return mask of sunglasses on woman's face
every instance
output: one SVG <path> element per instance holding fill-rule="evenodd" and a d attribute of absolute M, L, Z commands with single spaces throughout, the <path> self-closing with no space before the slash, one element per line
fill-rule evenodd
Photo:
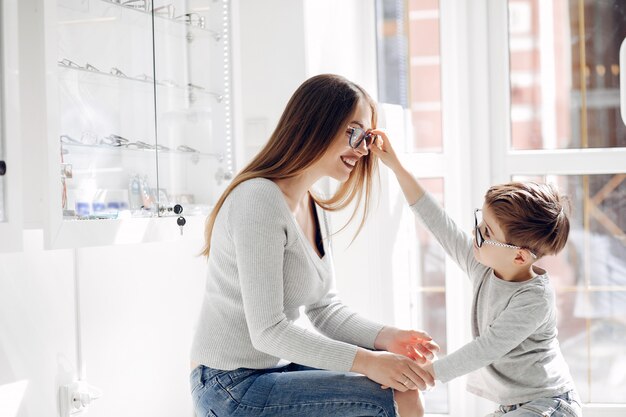
<path fill-rule="evenodd" d="M 358 127 L 349 126 L 346 132 L 350 135 L 349 138 L 349 144 L 353 149 L 359 148 L 365 140 L 366 149 L 370 147 L 377 135 Z"/>

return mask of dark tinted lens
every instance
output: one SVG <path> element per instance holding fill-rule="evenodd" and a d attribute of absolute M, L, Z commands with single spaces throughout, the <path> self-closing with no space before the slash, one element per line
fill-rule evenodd
<path fill-rule="evenodd" d="M 475 237 L 476 243 L 479 248 L 483 246 L 482 245 L 484 241 L 484 239 L 482 235 L 479 227 L 476 227 Z"/>
<path fill-rule="evenodd" d="M 349 143 L 352 148 L 355 148 L 359 147 L 363 139 L 364 132 L 363 129 L 357 128 L 352 128 L 352 132 L 350 136 Z"/>
<path fill-rule="evenodd" d="M 476 210 L 474 214 L 475 216 L 475 240 L 477 247 L 481 247 L 483 243 L 484 239 L 481 232 L 479 227 L 478 214 L 478 210 Z"/>

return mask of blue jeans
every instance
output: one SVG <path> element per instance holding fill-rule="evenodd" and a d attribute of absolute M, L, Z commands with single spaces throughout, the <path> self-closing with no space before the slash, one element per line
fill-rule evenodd
<path fill-rule="evenodd" d="M 541 398 L 525 403 L 507 406 L 500 406 L 498 410 L 486 417 L 582 417 L 582 412 L 580 399 L 575 391 L 569 391 L 565 393 L 554 397 Z"/>
<path fill-rule="evenodd" d="M 276 417 L 280 416 L 301 417 L 368 417 L 372 416 L 389 417 L 396 417 L 393 389 L 381 389 L 380 385 L 361 375 L 320 370 L 295 364 L 291 364 L 284 367 L 258 370 L 242 368 L 231 371 L 224 371 L 210 368 L 200 365 L 192 371 L 190 378 L 193 401 L 197 417 Z"/>

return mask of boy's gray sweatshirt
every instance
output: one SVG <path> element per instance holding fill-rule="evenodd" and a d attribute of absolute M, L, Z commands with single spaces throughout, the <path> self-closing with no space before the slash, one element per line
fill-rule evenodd
<path fill-rule="evenodd" d="M 471 321 L 473 340 L 454 352 L 433 363 L 436 378 L 444 383 L 469 372 L 467 387 L 468 391 L 502 405 L 513 405 L 544 397 L 552 397 L 574 389 L 574 384 L 567 365 L 560 350 L 557 338 L 555 295 L 546 271 L 530 280 L 522 282 L 509 282 L 498 278 L 492 269 L 482 265 L 474 258 L 472 238 L 459 229 L 428 193 L 427 193 L 411 207 L 451 257 L 469 277 L 473 288 Z"/>

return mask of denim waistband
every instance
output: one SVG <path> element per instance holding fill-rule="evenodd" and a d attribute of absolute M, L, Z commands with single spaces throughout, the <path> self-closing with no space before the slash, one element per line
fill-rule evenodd
<path fill-rule="evenodd" d="M 568 402 L 569 403 L 575 402 L 579 404 L 580 404 L 580 398 L 576 392 L 575 390 L 571 390 L 559 395 L 558 395 L 552 398 L 557 398 L 562 399 Z"/>

